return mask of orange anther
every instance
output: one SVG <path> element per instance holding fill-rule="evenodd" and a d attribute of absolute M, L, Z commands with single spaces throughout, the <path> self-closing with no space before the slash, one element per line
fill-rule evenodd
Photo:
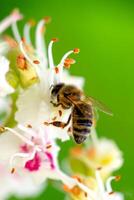
<path fill-rule="evenodd" d="M 12 168 L 11 173 L 12 175 L 15 171 L 15 168 Z"/>
<path fill-rule="evenodd" d="M 31 26 L 35 26 L 36 23 L 35 20 L 31 19 L 28 21 L 28 24 Z"/>
<path fill-rule="evenodd" d="M 58 38 L 52 38 L 51 41 L 56 42 L 58 41 Z"/>
<path fill-rule="evenodd" d="M 50 16 L 46 16 L 45 18 L 44 16 L 44 19 L 46 23 L 47 24 L 51 22 L 51 17 Z"/>
<path fill-rule="evenodd" d="M 121 177 L 120 175 L 116 176 L 115 175 L 115 180 L 118 181 L 122 178 Z"/>
<path fill-rule="evenodd" d="M 57 67 L 55 67 L 55 70 L 56 74 L 59 73 L 59 68 Z"/>
<path fill-rule="evenodd" d="M 78 54 L 80 51 L 80 49 L 78 48 L 76 48 L 73 50 L 75 54 Z"/>
<path fill-rule="evenodd" d="M 38 60 L 34 60 L 33 63 L 35 64 L 39 64 L 40 62 Z"/>

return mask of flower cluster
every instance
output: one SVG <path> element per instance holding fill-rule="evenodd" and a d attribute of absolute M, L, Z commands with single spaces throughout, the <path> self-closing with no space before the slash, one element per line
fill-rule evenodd
<path fill-rule="evenodd" d="M 17 25 L 17 21 L 21 20 L 24 16 L 17 10 L 15 10 L 0 23 L 0 111 L 0 188 L 0 199 L 4 199 L 13 194 L 17 196 L 26 196 L 33 195 L 41 191 L 45 182 L 49 179 L 61 181 L 66 191 L 70 192 L 72 199 L 91 199 L 95 200 L 110 199 L 122 199 L 121 195 L 117 193 L 113 194 L 110 182 L 118 177 L 112 177 L 108 178 L 113 171 L 119 168 L 122 164 L 122 156 L 116 145 L 112 142 L 104 139 L 93 141 L 89 148 L 76 147 L 71 150 L 71 154 L 69 159 L 72 172 L 78 175 L 74 177 L 66 174 L 61 170 L 58 160 L 58 155 L 61 147 L 57 145 L 57 138 L 63 142 L 70 139 L 70 135 L 68 132 L 68 126 L 64 128 L 56 127 L 52 125 L 48 126 L 49 122 L 59 121 L 66 122 L 71 112 L 71 109 L 64 110 L 61 106 L 55 108 L 51 103 L 51 87 L 56 84 L 62 83 L 74 85 L 82 90 L 84 82 L 82 77 L 71 76 L 67 70 L 76 61 L 68 56 L 79 53 L 79 49 L 76 48 L 65 53 L 58 65 L 54 64 L 52 51 L 53 45 L 58 40 L 53 37 L 48 46 L 48 52 L 45 45 L 44 36 L 45 29 L 50 20 L 50 17 L 46 17 L 37 23 L 35 37 L 35 45 L 33 45 L 30 36 L 30 30 L 35 22 L 29 21 L 24 27 L 24 33 L 23 38 L 20 34 Z M 86 174 L 80 173 L 79 170 L 80 165 L 75 171 L 73 162 L 83 163 Z M 6 35 L 3 33 L 11 25 L 13 36 Z M 107 178 L 106 189 L 103 183 Z M 90 177 L 84 178 L 85 175 Z"/>

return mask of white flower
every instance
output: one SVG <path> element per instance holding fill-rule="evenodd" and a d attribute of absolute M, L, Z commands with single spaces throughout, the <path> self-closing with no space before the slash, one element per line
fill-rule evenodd
<path fill-rule="evenodd" d="M 87 190 L 85 186 L 81 184 L 75 179 L 68 176 L 60 170 L 58 163 L 58 157 L 57 159 L 59 148 L 54 141 L 50 139 L 49 135 L 50 133 L 47 126 L 44 130 L 44 127 L 40 127 L 38 130 L 32 129 L 31 124 L 27 127 L 21 126 L 23 125 L 19 125 L 14 129 L 6 127 L 4 128 L 5 132 L 1 135 L 0 142 L 0 153 L 1 163 L 4 163 L 5 169 L 8 170 L 8 174 L 11 173 L 13 179 L 12 181 L 16 183 L 15 176 L 22 177 L 24 177 L 24 182 L 28 177 L 29 183 L 29 187 L 33 188 L 35 184 L 40 190 L 42 184 L 48 179 L 52 179 L 61 181 L 64 184 L 71 188 L 77 185 L 83 190 L 85 191 Z M 18 194 L 22 191 L 23 195 L 27 194 L 27 189 L 25 194 L 25 188 L 16 192 L 15 193 L 15 189 L 10 188 L 13 193 Z M 23 184 L 23 180 L 23 179 L 19 181 Z M 31 191 L 29 188 L 29 193 Z M 0 189 L 3 191 L 3 188 Z M 10 176 L 9 179 L 10 180 Z"/>
<path fill-rule="evenodd" d="M 108 200 L 123 200 L 124 198 L 122 194 L 117 192 L 115 192 L 112 190 L 111 183 L 113 180 L 118 181 L 120 177 L 118 176 L 112 176 L 107 179 L 105 185 L 102 180 L 100 174 L 100 170 L 96 170 L 95 173 L 95 177 L 94 179 L 89 177 L 88 181 L 86 177 L 82 179 L 78 177 L 75 178 L 79 181 L 79 184 L 70 189 L 66 186 L 64 187 L 65 191 L 69 192 L 72 200 Z M 82 189 L 83 187 L 83 191 Z"/>
<path fill-rule="evenodd" d="M 2 200 L 6 199 L 12 195 L 14 195 L 14 194 L 18 197 L 26 197 L 33 196 L 41 191 L 42 191 L 43 185 L 35 185 L 29 176 L 25 176 L 17 174 L 12 174 L 7 170 L 6 165 L 5 165 L 2 163 L 0 163 L 0 199 Z"/>
<path fill-rule="evenodd" d="M 0 56 L 0 97 L 5 97 L 5 96 L 14 92 L 14 90 L 9 84 L 6 79 L 6 73 L 8 72 L 9 68 L 9 62 L 4 56 Z"/>
<path fill-rule="evenodd" d="M 71 149 L 71 151 L 70 156 L 71 160 L 76 160 L 80 161 L 80 164 L 83 164 L 86 168 L 87 169 L 89 174 L 94 175 L 94 169 L 101 167 L 102 169 L 100 173 L 102 177 L 104 180 L 116 170 L 120 169 L 123 164 L 123 157 L 122 152 L 118 147 L 114 141 L 109 139 L 103 138 L 97 138 L 96 132 L 94 128 L 93 127 L 91 134 L 91 139 L 92 139 L 89 143 L 87 140 L 87 143 L 86 147 L 75 147 Z M 73 168 L 73 163 L 72 165 L 72 170 Z"/>
<path fill-rule="evenodd" d="M 97 138 L 96 132 L 94 128 L 92 131 L 91 139 L 92 137 L 93 145 L 92 143 L 91 148 L 89 147 L 88 155 L 89 155 L 89 165 L 93 166 L 94 168 L 101 167 L 102 167 L 101 174 L 104 178 L 106 177 L 116 170 L 120 169 L 123 164 L 123 157 L 122 152 L 118 147 L 114 141 L 109 139 L 103 138 Z M 93 151 L 93 155 L 92 153 Z M 90 153 L 91 151 L 91 154 Z M 91 158 L 90 156 L 91 155 Z"/>

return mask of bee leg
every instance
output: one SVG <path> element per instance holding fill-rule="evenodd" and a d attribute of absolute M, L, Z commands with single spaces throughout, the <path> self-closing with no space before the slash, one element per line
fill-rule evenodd
<path fill-rule="evenodd" d="M 64 128 L 70 123 L 71 117 L 71 113 L 66 123 L 65 122 L 57 121 L 51 122 L 47 124 L 52 124 L 52 125 L 57 127 Z"/>
<path fill-rule="evenodd" d="M 61 105 L 61 103 L 57 103 L 57 104 L 51 101 L 50 100 L 51 105 L 52 103 L 54 107 L 57 107 Z"/>

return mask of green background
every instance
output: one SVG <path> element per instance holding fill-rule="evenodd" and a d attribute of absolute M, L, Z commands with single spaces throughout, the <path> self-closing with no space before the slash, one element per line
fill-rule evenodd
<path fill-rule="evenodd" d="M 7 15 L 12 9 L 18 7 L 25 16 L 25 23 L 29 18 L 33 18 L 36 20 L 48 15 L 52 17 L 52 23 L 48 26 L 46 35 L 47 45 L 51 38 L 56 37 L 60 39 L 59 43 L 55 44 L 54 51 L 55 64 L 59 61 L 64 52 L 75 47 L 79 47 L 81 51 L 79 55 L 75 56 L 77 63 L 71 67 L 71 73 L 77 75 L 84 76 L 86 80 L 85 91 L 86 93 L 99 99 L 107 104 L 111 108 L 114 113 L 114 117 L 110 117 L 100 113 L 100 118 L 98 124 L 98 131 L 100 136 L 103 135 L 109 138 L 113 138 L 118 144 L 124 153 L 125 163 L 121 170 L 117 174 L 122 174 L 122 180 L 117 184 L 116 182 L 116 188 L 125 194 L 125 199 L 129 200 L 134 200 L 134 181 L 133 177 L 134 165 L 133 157 L 134 149 L 133 143 L 134 137 L 133 133 L 134 117 L 134 81 L 133 83 L 134 75 L 134 1 L 124 0 L 107 1 L 75 0 L 70 0 L 66 1 L 60 0 L 55 1 L 37 0 L 0 0 L 0 19 Z M 53 198 L 58 199 L 64 199 L 63 194 L 59 192 L 49 184 L 47 191 L 38 198 L 49 200 Z M 66 142 L 63 146 L 62 144 L 61 157 L 67 156 L 68 148 L 75 143 Z M 24 22 L 20 22 L 19 25 L 21 29 Z"/>

